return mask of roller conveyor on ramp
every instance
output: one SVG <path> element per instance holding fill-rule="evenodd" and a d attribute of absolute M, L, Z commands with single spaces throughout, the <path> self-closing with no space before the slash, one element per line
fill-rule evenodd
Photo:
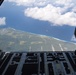
<path fill-rule="evenodd" d="M 47 52 L 49 51 L 43 52 L 4 52 L 0 51 L 0 75 L 76 75 L 76 51 L 51 51 Z"/>

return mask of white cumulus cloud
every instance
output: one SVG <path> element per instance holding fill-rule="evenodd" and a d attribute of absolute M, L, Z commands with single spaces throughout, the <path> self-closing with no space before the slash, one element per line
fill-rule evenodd
<path fill-rule="evenodd" d="M 7 0 L 5 1 L 12 2 L 13 2 L 17 4 L 17 5 L 28 6 L 43 6 L 52 1 L 50 0 Z"/>
<path fill-rule="evenodd" d="M 27 6 L 31 5 L 36 1 L 34 0 L 7 0 L 5 1 L 12 2 L 13 2 L 17 4 L 18 5 L 22 5 Z"/>
<path fill-rule="evenodd" d="M 67 5 L 71 4 L 74 0 L 56 0 L 56 2 L 54 3 L 61 5 Z"/>
<path fill-rule="evenodd" d="M 0 26 L 3 25 L 7 24 L 6 23 L 6 18 L 4 17 L 0 17 Z"/>
<path fill-rule="evenodd" d="M 16 3 L 17 5 L 26 6 L 27 6 L 24 11 L 25 16 L 40 20 L 47 21 L 51 23 L 53 23 L 53 25 L 57 25 L 55 26 L 60 25 L 60 26 L 65 25 L 76 26 L 76 1 L 74 0 L 5 0 L 7 1 Z"/>
<path fill-rule="evenodd" d="M 41 8 L 35 7 L 34 8 L 28 8 L 25 10 L 25 14 L 26 16 L 34 18 L 34 19 L 39 19 L 39 20 L 47 21 L 53 23 L 54 25 L 71 25 L 71 26 L 76 26 L 76 13 L 74 13 L 73 11 L 65 12 L 65 11 L 67 11 L 67 9 L 65 9 L 65 7 L 62 8 L 62 7 L 55 7 L 55 6 L 53 6 L 54 5 L 48 4 L 47 6 Z M 65 13 L 64 12 L 65 12 Z"/>

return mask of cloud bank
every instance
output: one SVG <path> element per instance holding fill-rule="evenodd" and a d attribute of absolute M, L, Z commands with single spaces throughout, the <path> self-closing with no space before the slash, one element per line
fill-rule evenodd
<path fill-rule="evenodd" d="M 76 4 L 75 0 L 8 0 L 6 1 L 13 2 L 14 2 L 18 5 L 27 6 L 25 10 L 24 11 L 25 16 L 40 20 L 44 21 L 48 21 L 49 22 L 54 24 L 52 25 L 59 26 L 67 25 L 72 26 L 76 26 Z"/>
<path fill-rule="evenodd" d="M 63 9 L 59 7 L 55 7 L 51 5 L 48 4 L 46 7 L 42 8 L 34 7 L 36 8 L 27 8 L 25 11 L 25 16 L 32 17 L 32 18 L 41 20 L 50 22 L 54 24 L 55 25 L 67 25 L 76 26 L 76 13 L 72 12 L 74 11 L 65 12 L 66 10 L 67 9 Z M 63 13 L 64 12 L 66 13 Z"/>
<path fill-rule="evenodd" d="M 43 6 L 51 2 L 51 0 L 5 0 L 9 2 L 13 2 L 16 3 L 19 7 L 20 5 L 25 6 Z"/>
<path fill-rule="evenodd" d="M 6 23 L 6 18 L 4 17 L 0 17 L 0 26 L 3 25 L 7 24 Z"/>

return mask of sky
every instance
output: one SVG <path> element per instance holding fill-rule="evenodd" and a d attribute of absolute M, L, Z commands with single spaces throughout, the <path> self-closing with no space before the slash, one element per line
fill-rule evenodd
<path fill-rule="evenodd" d="M 74 29 L 76 26 L 76 1 L 74 0 L 5 0 L 1 6 L 0 7 L 0 28 L 6 28 L 10 27 L 15 29 L 24 31 L 33 33 L 38 34 L 45 35 L 61 39 L 62 40 L 75 42 L 75 39 L 72 38 L 74 38 L 73 33 L 74 33 Z"/>

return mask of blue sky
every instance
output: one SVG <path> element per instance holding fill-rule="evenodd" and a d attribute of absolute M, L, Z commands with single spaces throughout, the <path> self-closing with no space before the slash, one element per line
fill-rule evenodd
<path fill-rule="evenodd" d="M 6 28 L 8 27 L 15 28 L 15 29 L 29 32 L 39 34 L 55 37 L 63 40 L 70 41 L 71 41 L 73 35 L 74 29 L 76 25 L 76 11 L 75 0 L 48 0 L 49 1 L 45 0 L 5 0 L 5 1 L 0 8 L 0 28 Z"/>

